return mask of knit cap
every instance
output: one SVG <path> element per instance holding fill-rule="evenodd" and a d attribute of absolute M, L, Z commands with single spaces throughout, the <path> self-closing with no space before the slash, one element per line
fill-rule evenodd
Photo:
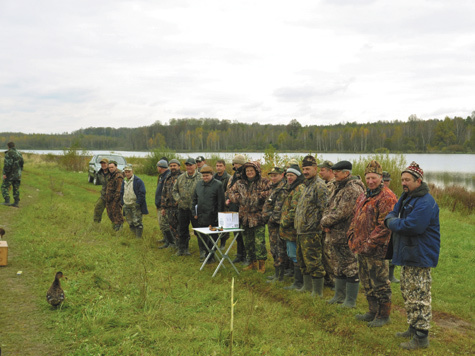
<path fill-rule="evenodd" d="M 418 164 L 414 161 L 401 173 L 401 174 L 406 172 L 411 174 L 415 177 L 422 180 L 423 178 L 424 173 L 423 171 Z"/>

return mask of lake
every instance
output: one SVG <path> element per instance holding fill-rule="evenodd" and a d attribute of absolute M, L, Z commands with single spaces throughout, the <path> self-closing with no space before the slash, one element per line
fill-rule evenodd
<path fill-rule="evenodd" d="M 421 166 L 425 173 L 425 180 L 429 183 L 433 183 L 439 186 L 446 186 L 455 184 L 463 186 L 471 191 L 475 191 L 475 154 L 414 154 L 404 154 L 408 164 L 415 160 Z M 341 160 L 345 160 L 352 161 L 357 160 L 361 157 L 366 158 L 374 154 L 338 153 L 326 153 L 324 154 L 318 154 L 318 157 L 335 163 Z M 224 152 L 209 153 L 203 152 L 192 152 L 188 153 L 176 153 L 184 158 L 202 156 L 206 157 L 215 156 L 221 157 L 227 161 L 231 161 L 236 153 Z M 126 151 L 113 151 L 127 157 L 146 157 L 150 152 Z M 21 150 L 25 152 L 40 154 L 52 154 L 59 155 L 63 154 L 63 150 Z M 264 152 L 237 152 L 245 155 L 252 160 L 258 160 L 264 157 Z M 279 153 L 279 156 L 288 158 L 305 156 L 308 153 Z M 110 153 L 110 151 L 94 151 L 88 151 L 91 155 L 105 153 Z M 389 154 L 390 157 L 396 154 Z"/>

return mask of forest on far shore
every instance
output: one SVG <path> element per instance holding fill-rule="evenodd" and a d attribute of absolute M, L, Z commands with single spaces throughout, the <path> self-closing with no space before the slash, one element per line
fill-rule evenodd
<path fill-rule="evenodd" d="M 471 115 L 466 118 L 459 117 L 423 120 L 412 114 L 407 121 L 380 121 L 373 123 L 360 124 L 355 122 L 323 126 L 315 125 L 302 126 L 296 119 L 292 120 L 286 125 L 277 125 L 253 123 L 249 124 L 209 118 L 197 119 L 193 118 L 171 119 L 169 123 L 163 124 L 159 121 L 149 126 L 133 128 L 92 127 L 61 134 L 31 134 L 4 132 L 0 134 L 0 146 L 5 147 L 8 142 L 13 141 L 19 149 L 48 149 L 55 150 L 73 147 L 90 150 L 107 150 L 146 151 L 158 148 L 168 148 L 179 152 L 194 151 L 210 152 L 229 151 L 263 151 L 271 145 L 277 150 L 283 152 L 297 151 L 302 152 L 356 152 L 367 153 L 371 152 L 440 153 L 475 153 L 475 110 Z"/>

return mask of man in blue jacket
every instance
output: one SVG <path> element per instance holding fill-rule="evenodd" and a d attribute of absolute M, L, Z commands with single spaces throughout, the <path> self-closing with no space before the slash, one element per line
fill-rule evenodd
<path fill-rule="evenodd" d="M 122 184 L 121 195 L 121 199 L 123 207 L 123 213 L 130 228 L 137 238 L 141 238 L 143 233 L 142 214 L 148 214 L 148 211 L 146 201 L 146 191 L 144 183 L 141 179 L 134 175 L 132 165 L 128 164 L 124 169 L 125 178 Z"/>
<path fill-rule="evenodd" d="M 423 171 L 417 163 L 413 162 L 402 172 L 401 179 L 404 192 L 392 211 L 386 217 L 385 224 L 392 232 L 393 253 L 392 258 L 393 264 L 402 266 L 400 284 L 401 290 L 405 305 L 409 327 L 407 331 L 395 334 L 399 337 L 413 337 L 410 341 L 399 344 L 403 349 L 414 349 L 425 348 L 429 346 L 428 335 L 432 315 L 431 310 L 431 268 L 437 266 L 440 249 L 440 239 L 439 208 L 433 197 L 429 193 L 429 187 L 423 180 Z"/>

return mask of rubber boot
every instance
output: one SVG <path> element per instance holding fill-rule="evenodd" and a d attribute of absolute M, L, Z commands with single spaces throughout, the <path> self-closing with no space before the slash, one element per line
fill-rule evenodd
<path fill-rule="evenodd" d="M 375 318 L 377 314 L 379 309 L 379 305 L 376 297 L 370 296 L 366 296 L 367 299 L 369 307 L 369 311 L 364 314 L 358 314 L 354 317 L 359 321 L 372 322 Z"/>
<path fill-rule="evenodd" d="M 284 279 L 285 267 L 282 265 L 281 264 L 279 274 L 277 278 L 278 281 L 283 281 Z"/>
<path fill-rule="evenodd" d="M 136 231 L 136 230 L 135 226 L 131 225 L 129 225 L 129 228 L 131 232 L 135 235 Z"/>
<path fill-rule="evenodd" d="M 207 255 L 205 250 L 201 249 L 200 248 L 200 252 L 199 261 L 202 262 L 205 260 Z"/>
<path fill-rule="evenodd" d="M 169 246 L 167 247 L 176 248 L 176 241 L 173 234 L 170 230 L 169 230 L 165 232 L 165 238 L 167 241 Z"/>
<path fill-rule="evenodd" d="M 312 290 L 312 277 L 309 275 L 303 275 L 303 284 L 302 288 L 298 289 L 297 292 L 311 292 Z"/>
<path fill-rule="evenodd" d="M 276 281 L 279 278 L 281 266 L 276 266 L 274 275 L 271 275 L 266 278 L 268 279 L 267 283 L 272 283 Z"/>
<path fill-rule="evenodd" d="M 258 265 L 257 261 L 254 261 L 250 262 L 248 266 L 244 268 L 243 267 L 243 271 L 257 270 L 258 269 Z"/>
<path fill-rule="evenodd" d="M 341 307 L 350 308 L 354 308 L 356 305 L 356 301 L 359 289 L 359 282 L 348 282 L 347 280 L 346 287 L 346 296 L 344 301 L 341 305 Z"/>
<path fill-rule="evenodd" d="M 266 262 L 266 260 L 258 260 L 258 272 L 262 274 L 264 274 L 266 270 L 265 264 Z"/>
<path fill-rule="evenodd" d="M 19 199 L 14 199 L 14 203 L 9 205 L 12 207 L 20 208 L 19 207 Z"/>
<path fill-rule="evenodd" d="M 299 266 L 298 265 L 294 265 L 294 281 L 292 285 L 283 288 L 287 290 L 300 289 L 303 285 L 303 277 Z"/>
<path fill-rule="evenodd" d="M 0 205 L 4 205 L 9 206 L 10 204 L 10 197 L 8 196 L 3 199 L 6 200 L 2 203 Z"/>
<path fill-rule="evenodd" d="M 243 260 L 243 256 L 238 254 L 232 262 L 235 263 L 242 262 Z"/>
<path fill-rule="evenodd" d="M 428 330 L 416 330 L 416 331 L 412 339 L 408 342 L 401 343 L 400 346 L 401 348 L 409 350 L 413 350 L 423 348 L 427 348 L 429 345 L 428 334 Z"/>
<path fill-rule="evenodd" d="M 333 298 L 327 301 L 327 303 L 332 304 L 340 304 L 344 302 L 346 297 L 346 278 L 335 278 L 335 294 Z"/>
<path fill-rule="evenodd" d="M 183 255 L 188 256 L 192 254 L 189 252 L 189 247 L 185 247 L 184 252 L 183 250 Z"/>
<path fill-rule="evenodd" d="M 178 247 L 178 249 L 175 255 L 178 256 L 183 256 L 184 254 L 184 249 L 182 247 Z"/>
<path fill-rule="evenodd" d="M 415 334 L 416 330 L 412 325 L 409 325 L 409 329 L 404 332 L 399 332 L 394 335 L 397 337 L 408 338 L 412 338 Z"/>
<path fill-rule="evenodd" d="M 142 227 L 137 227 L 135 230 L 135 234 L 136 238 L 142 238 L 143 231 L 143 227 L 141 226 Z"/>
<path fill-rule="evenodd" d="M 320 297 L 324 297 L 323 296 L 324 278 L 323 277 L 319 278 L 312 278 L 312 291 L 311 296 L 314 298 L 318 296 Z"/>
<path fill-rule="evenodd" d="M 397 279 L 396 279 L 394 275 L 395 265 L 390 265 L 389 268 L 389 279 L 391 282 L 392 283 L 399 283 L 401 282 Z"/>
<path fill-rule="evenodd" d="M 368 327 L 381 327 L 386 324 L 390 323 L 390 317 L 389 317 L 391 309 L 391 302 L 387 302 L 385 303 L 379 304 L 379 311 L 375 319 L 372 321 L 368 323 Z"/>
<path fill-rule="evenodd" d="M 287 277 L 293 277 L 294 275 L 294 270 L 293 266 L 287 269 L 284 269 L 284 276 Z"/>

